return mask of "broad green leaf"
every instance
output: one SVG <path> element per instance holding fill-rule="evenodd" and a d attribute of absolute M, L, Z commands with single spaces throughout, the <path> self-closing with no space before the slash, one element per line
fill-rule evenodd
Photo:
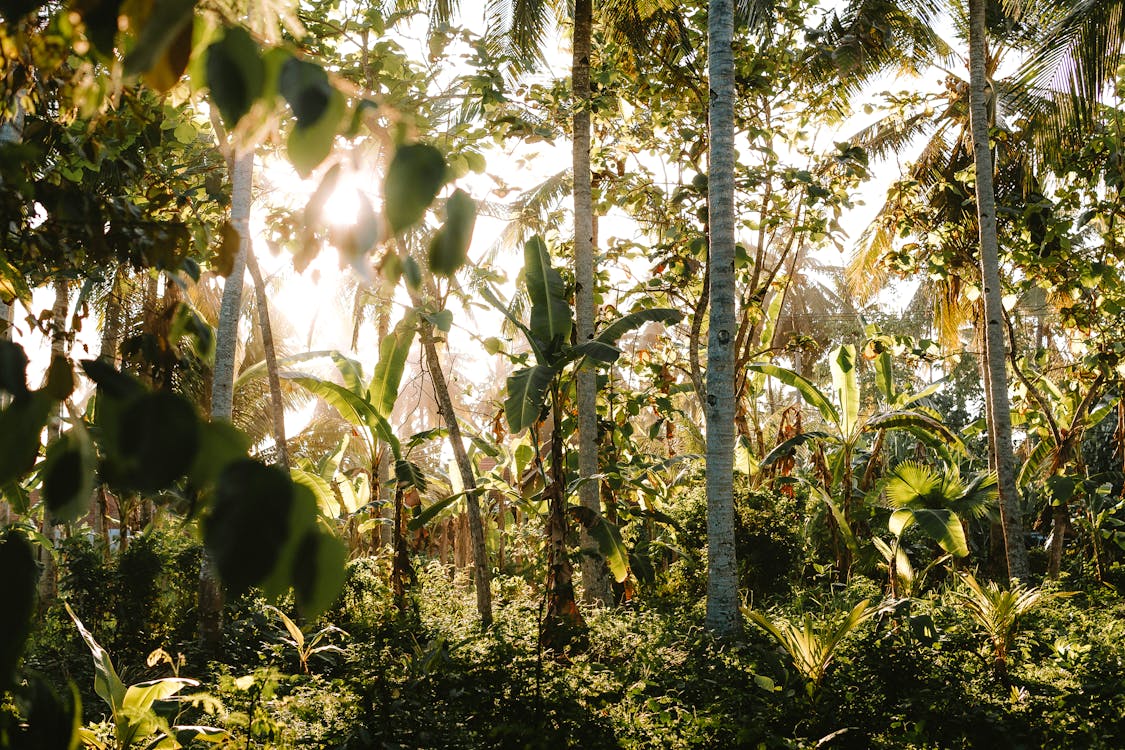
<path fill-rule="evenodd" d="M 167 392 L 151 392 L 131 401 L 121 412 L 117 432 L 117 440 L 123 480 L 130 488 L 143 492 L 151 492 L 163 489 L 188 472 L 193 465 L 199 446 L 199 420 L 191 403 L 180 395 Z"/>
<path fill-rule="evenodd" d="M 913 524 L 917 524 L 922 531 L 945 551 L 957 557 L 964 557 L 970 554 L 960 519 L 952 511 L 944 509 L 921 509 L 901 508 L 892 514 L 888 523 L 889 530 L 897 537 L 901 537 L 902 533 Z"/>
<path fill-rule="evenodd" d="M 318 617 L 331 606 L 342 590 L 345 578 L 345 564 L 347 560 L 347 549 L 339 539 L 317 526 L 307 532 L 298 547 L 292 563 L 292 577 L 295 597 L 298 608 L 305 617 L 311 619 Z"/>
<path fill-rule="evenodd" d="M 134 684 L 127 688 L 122 703 L 122 708 L 128 711 L 150 711 L 155 702 L 165 700 L 179 692 L 185 687 L 194 687 L 200 684 L 198 680 L 188 678 L 168 677 Z"/>
<path fill-rule="evenodd" d="M 621 355 L 621 351 L 616 346 L 594 339 L 576 345 L 567 350 L 563 358 L 566 363 L 583 357 L 607 364 L 613 364 Z"/>
<path fill-rule="evenodd" d="M 463 266 L 467 259 L 467 252 L 472 238 L 476 215 L 476 202 L 464 191 L 458 188 L 445 203 L 446 222 L 432 240 L 429 249 L 429 265 L 432 272 L 442 276 L 452 276 Z"/>
<path fill-rule="evenodd" d="M 404 488 L 415 488 L 420 491 L 425 491 L 427 484 L 427 480 L 424 472 L 417 464 L 411 461 L 402 458 L 395 460 L 394 468 L 394 472 L 398 486 Z"/>
<path fill-rule="evenodd" d="M 914 410 L 903 410 L 890 412 L 872 417 L 864 425 L 865 430 L 884 430 L 901 429 L 915 431 L 919 431 L 933 440 L 937 440 L 948 445 L 961 452 L 966 450 L 962 440 L 946 426 L 937 419 L 923 412 Z"/>
<path fill-rule="evenodd" d="M 760 470 L 766 470 L 779 460 L 789 456 L 799 447 L 809 441 L 830 439 L 829 434 L 819 430 L 801 433 L 778 444 L 763 457 L 759 465 Z"/>
<path fill-rule="evenodd" d="M 286 356 L 277 359 L 278 368 L 286 367 L 299 362 L 327 357 L 331 357 L 339 369 L 341 359 L 345 360 L 349 359 L 336 350 L 316 350 Z M 263 360 L 242 370 L 234 381 L 234 389 L 236 390 L 251 380 L 262 377 L 267 376 L 267 363 Z M 361 367 L 357 361 L 355 367 Z"/>
<path fill-rule="evenodd" d="M 232 425 L 224 421 L 199 423 L 199 447 L 189 472 L 192 483 L 197 487 L 202 488 L 210 486 L 226 466 L 235 461 L 246 458 L 251 445 L 249 437 Z"/>
<path fill-rule="evenodd" d="M 55 355 L 52 358 L 46 374 L 43 390 L 53 399 L 57 401 L 64 401 L 73 393 L 75 386 L 75 380 L 72 366 L 69 360 L 64 356 Z"/>
<path fill-rule="evenodd" d="M 860 553 L 858 540 L 846 516 L 836 503 L 827 495 L 820 491 L 816 491 L 816 495 L 820 497 L 826 504 L 830 511 L 833 517 L 849 551 L 854 559 L 859 557 Z"/>
<path fill-rule="evenodd" d="M 382 416 L 387 417 L 391 415 L 398 396 L 401 380 L 417 329 L 417 322 L 414 315 L 408 313 L 379 344 L 380 354 L 368 390 L 368 400 Z"/>
<path fill-rule="evenodd" d="M 675 325 L 683 319 L 683 315 L 680 311 L 669 308 L 651 308 L 630 313 L 619 318 L 598 332 L 594 340 L 615 345 L 624 334 L 639 328 L 649 322 L 659 322 L 668 325 Z"/>
<path fill-rule="evenodd" d="M 830 365 L 833 389 L 840 405 L 841 423 L 841 431 L 846 440 L 852 436 L 857 426 L 860 400 L 856 363 L 856 351 L 854 345 L 844 345 L 837 348 L 830 358 Z"/>
<path fill-rule="evenodd" d="M 326 112 L 334 89 L 329 81 L 327 73 L 322 66 L 304 61 L 293 57 L 288 57 L 281 65 L 278 78 L 278 91 L 287 102 L 292 110 L 296 119 L 296 127 L 307 128 L 315 124 Z"/>
<path fill-rule="evenodd" d="M 222 579 L 232 593 L 240 593 L 264 582 L 280 567 L 286 546 L 295 544 L 311 522 L 296 505 L 294 484 L 282 470 L 247 459 L 231 463 L 219 474 L 213 494 L 210 513 L 203 521 L 204 540 L 214 559 Z M 315 501 L 310 499 L 310 511 L 315 516 Z"/>
<path fill-rule="evenodd" d="M 328 518 L 335 519 L 339 517 L 341 512 L 340 504 L 330 482 L 321 476 L 296 468 L 290 468 L 291 479 L 297 484 L 303 485 L 313 493 L 318 507 L 321 514 Z"/>
<path fill-rule="evenodd" d="M 10 526 L 0 538 L 0 593 L 0 599 L 4 604 L 0 609 L 0 695 L 12 685 L 15 670 L 30 631 L 39 572 L 32 546 L 25 535 Z"/>
<path fill-rule="evenodd" d="M 540 364 L 520 370 L 507 378 L 506 385 L 507 396 L 504 403 L 505 414 L 511 433 L 516 434 L 535 423 L 543 411 L 547 390 L 557 371 L 552 367 Z"/>
<path fill-rule="evenodd" d="M 222 38 L 208 46 L 206 58 L 206 77 L 212 98 L 219 109 L 224 123 L 228 128 L 232 128 L 248 113 L 256 99 L 262 94 L 265 84 L 265 68 L 256 43 L 242 26 L 232 26 L 227 28 Z"/>
<path fill-rule="evenodd" d="M 0 391 L 4 391 L 15 396 L 22 396 L 28 394 L 28 389 L 26 381 L 26 369 L 29 361 L 21 345 L 10 341 L 0 340 Z"/>
<path fill-rule="evenodd" d="M 126 687 L 116 672 L 108 652 L 100 645 L 71 608 L 69 603 L 63 601 L 64 607 L 72 619 L 91 653 L 93 658 L 95 670 L 95 678 L 94 685 L 96 694 L 104 700 L 116 716 L 122 708 L 126 692 Z"/>
<path fill-rule="evenodd" d="M 791 370 L 767 363 L 752 363 L 746 366 L 748 370 L 770 376 L 791 387 L 795 388 L 807 403 L 817 409 L 825 420 L 843 432 L 839 415 L 836 409 L 820 390 L 808 380 Z"/>
<path fill-rule="evenodd" d="M 412 531 L 416 531 L 422 528 L 453 505 L 459 500 L 464 497 L 464 493 L 458 493 L 432 503 L 411 518 L 408 524 L 408 528 Z"/>
<path fill-rule="evenodd" d="M 570 509 L 579 519 L 591 537 L 595 539 L 610 571 L 618 583 L 623 583 L 629 574 L 628 559 L 628 553 L 621 536 L 618 526 L 580 506 L 575 506 Z"/>
<path fill-rule="evenodd" d="M 317 168 L 331 152 L 342 121 L 346 111 L 346 102 L 342 93 L 334 88 L 330 88 L 327 97 L 327 102 L 319 118 L 307 125 L 298 124 L 293 127 L 287 140 L 287 153 L 290 161 L 301 177 L 306 178 Z"/>
<path fill-rule="evenodd" d="M 72 522 L 85 515 L 89 508 L 90 498 L 95 486 L 96 458 L 92 444 L 85 428 L 79 425 L 67 432 L 48 447 L 41 471 L 44 501 L 53 518 L 66 522 Z"/>
<path fill-rule="evenodd" d="M 545 347 L 557 339 L 568 340 L 573 325 L 570 306 L 567 300 L 563 279 L 557 270 L 552 267 L 546 244 L 537 234 L 527 241 L 524 248 L 525 272 L 525 282 L 532 305 L 530 316 L 530 331 Z"/>
<path fill-rule="evenodd" d="M 432 146 L 421 143 L 399 146 L 388 168 L 384 184 L 384 210 L 392 234 L 397 235 L 404 229 L 420 221 L 446 180 L 446 164 L 441 152 Z"/>
<path fill-rule="evenodd" d="M 888 347 L 884 347 L 876 355 L 873 361 L 875 372 L 875 380 L 877 388 L 882 394 L 887 404 L 894 405 L 897 399 L 894 384 L 892 361 Z"/>
<path fill-rule="evenodd" d="M 362 365 L 358 360 L 348 357 L 337 351 L 332 351 L 329 355 L 340 374 L 345 388 L 353 393 L 362 397 L 365 389 Z"/>
<path fill-rule="evenodd" d="M 136 43 L 126 56 L 123 63 L 124 73 L 128 76 L 153 73 L 155 68 L 157 75 L 145 75 L 146 83 L 161 93 L 173 87 L 186 68 L 191 49 L 191 25 L 197 0 L 155 0 L 152 4 L 152 11 L 145 20 Z M 113 18 L 115 28 L 117 19 Z"/>
<path fill-rule="evenodd" d="M 33 468 L 39 452 L 41 434 L 47 423 L 54 402 L 41 391 L 14 398 L 0 414 L 0 485 L 19 479 Z"/>
<path fill-rule="evenodd" d="M 452 329 L 453 316 L 451 310 L 444 309 L 431 313 L 422 312 L 422 317 L 433 326 L 444 333 L 448 333 Z"/>
<path fill-rule="evenodd" d="M 1045 481 L 1050 494 L 1053 505 L 1058 505 L 1065 504 L 1072 499 L 1081 482 L 1081 478 L 1076 476 L 1061 476 L 1058 475 L 1050 477 Z"/>
<path fill-rule="evenodd" d="M 177 742 L 182 746 L 188 746 L 195 741 L 213 744 L 225 743 L 229 737 L 229 732 L 224 729 L 199 725 L 177 725 L 172 728 Z"/>

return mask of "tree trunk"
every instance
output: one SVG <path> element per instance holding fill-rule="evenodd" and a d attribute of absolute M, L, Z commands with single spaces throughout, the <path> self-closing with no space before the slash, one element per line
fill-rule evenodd
<path fill-rule="evenodd" d="M 991 405 L 990 437 L 996 454 L 1001 523 L 1003 527 L 1009 578 L 1028 580 L 1029 566 L 1018 489 L 1015 482 L 1015 462 L 1012 443 L 1010 409 L 1007 386 L 1005 339 L 992 160 L 989 139 L 988 95 L 991 89 L 986 78 L 985 0 L 970 0 L 969 49 L 971 120 L 974 154 L 977 210 L 980 238 L 980 262 L 982 275 L 986 330 L 985 354 L 989 373 L 989 398 Z"/>
<path fill-rule="evenodd" d="M 590 68 L 592 24 L 592 0 L 576 0 L 574 6 L 572 81 L 574 102 L 572 158 L 573 173 L 574 245 L 576 292 L 576 324 L 578 342 L 584 342 L 593 339 L 596 318 L 592 191 L 590 159 L 591 140 L 590 89 Z M 597 482 L 588 478 L 598 473 L 597 412 L 597 374 L 591 362 L 578 368 L 576 376 L 578 429 L 579 477 L 586 480 L 579 487 L 579 503 L 600 518 L 601 508 Z M 584 603 L 610 606 L 613 602 L 607 565 L 596 541 L 583 527 L 580 531 L 581 563 Z"/>
<path fill-rule="evenodd" d="M 585 636 L 586 624 L 577 605 L 573 582 L 573 572 L 567 548 L 569 526 L 567 514 L 566 473 L 562 436 L 559 428 L 558 392 L 553 388 L 550 439 L 550 474 L 543 493 L 549 509 L 545 530 L 547 546 L 547 578 L 545 587 L 546 609 L 540 634 L 540 644 L 542 648 L 561 654 L 570 646 Z M 537 451 L 536 460 L 542 462 L 542 454 Z M 530 429 L 539 429 L 537 424 Z"/>
<path fill-rule="evenodd" d="M 490 569 L 485 542 L 477 488 L 473 470 L 463 443 L 459 425 L 434 341 L 432 324 L 422 319 L 420 326 L 420 336 L 438 407 L 448 433 L 448 437 L 461 478 L 465 493 L 474 563 L 474 580 L 478 613 L 483 630 L 492 625 L 492 610 L 490 586 Z M 421 299 L 412 291 L 413 302 L 416 308 L 421 309 Z"/>
<path fill-rule="evenodd" d="M 384 501 L 378 506 L 382 509 L 384 523 L 380 524 L 380 541 L 382 546 L 391 546 L 395 545 L 393 496 L 395 490 L 390 486 L 391 472 L 391 449 L 385 444 L 380 444 L 374 471 L 376 485 L 373 491 L 378 499 Z M 379 312 L 378 323 L 378 338 L 380 342 L 389 334 L 390 313 L 388 309 L 384 309 Z"/>
<path fill-rule="evenodd" d="M 233 161 L 231 223 L 239 233 L 241 239 L 231 272 L 224 285 L 216 338 L 215 364 L 213 371 L 211 404 L 213 420 L 231 421 L 233 412 L 233 385 L 239 321 L 247 250 L 250 243 L 250 231 L 249 226 L 253 178 L 253 151 L 238 155 Z M 213 558 L 205 548 L 200 571 L 200 582 L 198 594 L 200 638 L 204 649 L 209 652 L 215 652 L 221 639 L 223 596 Z"/>
<path fill-rule="evenodd" d="M 1053 507 L 1052 532 L 1048 560 L 1048 577 L 1053 580 L 1058 580 L 1065 546 L 1065 537 L 1069 523 L 1069 514 L 1068 503 L 1063 502 Z"/>
<path fill-rule="evenodd" d="M 734 119 L 733 6 L 731 0 L 709 0 L 708 53 L 710 85 L 708 205 L 709 224 L 710 308 L 706 384 L 706 474 L 708 553 L 707 627 L 718 635 L 734 635 L 740 624 L 734 533 L 733 486 L 734 442 L 734 328 L 736 324 L 734 272 Z"/>
<path fill-rule="evenodd" d="M 276 354 L 269 312 L 268 298 L 264 282 L 254 254 L 252 243 L 247 243 L 245 247 L 245 261 L 254 285 L 256 303 L 269 382 L 275 443 L 277 451 L 277 464 L 288 473 L 290 465 L 284 422 L 285 411 L 283 402 Z"/>
<path fill-rule="evenodd" d="M 66 279 L 59 277 L 54 280 L 55 299 L 52 309 L 51 338 L 51 358 L 66 357 L 68 348 L 68 338 L 69 286 Z M 39 580 L 38 599 L 41 610 L 45 610 L 46 606 L 53 601 L 57 593 L 57 573 L 54 557 L 48 549 L 40 547 L 39 552 L 42 569 Z M 47 424 L 47 438 L 48 444 L 52 443 L 62 435 L 63 414 L 64 404 L 59 404 L 57 413 L 53 414 Z M 41 530 L 43 535 L 53 546 L 55 541 L 55 524 L 50 512 L 44 503 Z"/>

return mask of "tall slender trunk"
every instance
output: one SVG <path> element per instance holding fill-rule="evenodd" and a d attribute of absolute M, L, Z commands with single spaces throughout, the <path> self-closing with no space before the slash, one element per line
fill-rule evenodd
<path fill-rule="evenodd" d="M 1019 495 L 1015 480 L 1015 461 L 1012 442 L 1010 408 L 1007 385 L 1005 337 L 993 173 L 989 136 L 988 97 L 990 89 L 986 76 L 986 45 L 985 0 L 970 0 L 969 49 L 970 84 L 970 111 L 974 155 L 977 210 L 980 238 L 980 262 L 982 275 L 986 330 L 985 353 L 989 375 L 989 399 L 991 406 L 990 436 L 996 455 L 1001 522 L 1004 533 L 1008 577 L 1026 580 L 1030 572 Z"/>
<path fill-rule="evenodd" d="M 432 324 L 422 319 L 420 326 L 420 337 L 438 408 L 448 433 L 449 442 L 461 477 L 465 494 L 474 564 L 474 583 L 478 613 L 483 629 L 490 628 L 493 619 L 490 586 L 490 567 L 485 546 L 483 524 L 480 510 L 479 497 L 473 470 L 463 443 L 458 420 L 452 404 L 447 384 L 435 344 Z M 421 309 L 421 299 L 416 293 L 412 293 L 413 302 L 416 308 Z"/>
<path fill-rule="evenodd" d="M 577 605 L 573 581 L 573 571 L 567 548 L 569 526 L 567 513 L 566 472 L 562 435 L 559 429 L 559 402 L 557 386 L 553 386 L 551 394 L 550 473 L 544 489 L 544 499 L 547 503 L 548 513 L 545 531 L 547 546 L 547 579 L 545 588 L 546 608 L 540 631 L 540 646 L 560 654 L 574 644 L 581 646 L 586 634 L 586 623 Z M 536 450 L 536 460 L 542 462 L 541 452 Z M 537 430 L 540 425 L 535 425 L 530 429 Z"/>
<path fill-rule="evenodd" d="M 290 465 L 284 422 L 285 411 L 282 395 L 276 353 L 269 312 L 269 305 L 264 280 L 259 269 L 251 242 L 245 246 L 245 262 L 253 283 L 269 384 L 275 444 L 277 451 L 277 464 L 288 473 Z"/>
<path fill-rule="evenodd" d="M 591 169 L 590 61 L 592 44 L 592 0 L 575 0 L 574 9 L 572 80 L 574 102 L 572 160 L 573 174 L 574 245 L 577 338 L 581 342 L 593 339 L 596 318 Z M 579 503 L 597 516 L 602 513 L 597 481 L 588 479 L 598 473 L 597 412 L 597 373 L 591 364 L 584 364 L 577 371 L 577 395 L 579 478 L 587 480 L 579 486 Z M 607 566 L 596 541 L 584 528 L 580 530 L 581 563 L 584 602 L 611 606 L 613 601 Z"/>
<path fill-rule="evenodd" d="M 233 158 L 231 223 L 239 233 L 241 240 L 231 272 L 224 285 L 216 338 L 215 366 L 213 370 L 211 414 L 213 420 L 231 421 L 233 410 L 233 387 L 235 360 L 247 249 L 250 242 L 249 226 L 253 176 L 253 152 L 249 151 Z M 200 638 L 205 650 L 214 652 L 219 644 L 222 632 L 222 612 L 224 599 L 213 557 L 204 549 L 201 566 L 198 597 Z"/>
<path fill-rule="evenodd" d="M 376 486 L 373 490 L 378 498 L 383 501 L 379 507 L 384 508 L 384 517 L 390 521 L 380 524 L 380 541 L 383 546 L 393 545 L 397 537 L 394 525 L 393 490 L 390 486 L 391 470 L 391 452 L 389 446 L 381 444 L 377 456 L 374 472 Z M 378 312 L 378 338 L 380 342 L 389 334 L 390 326 L 390 310 L 385 307 Z"/>
<path fill-rule="evenodd" d="M 706 384 L 706 474 L 708 553 L 707 627 L 716 634 L 733 635 L 740 624 L 734 535 L 733 478 L 735 427 L 734 351 L 736 318 L 734 274 L 734 118 L 733 5 L 731 0 L 709 0 L 708 57 L 710 83 L 708 209 L 709 220 L 710 308 Z"/>
<path fill-rule="evenodd" d="M 52 309 L 51 336 L 51 358 L 66 357 L 68 346 L 69 285 L 66 279 L 59 277 L 54 280 L 55 299 Z M 50 550 L 41 546 L 39 551 L 42 568 L 39 581 L 38 595 L 40 607 L 44 608 L 53 601 L 57 593 L 57 572 L 53 555 Z M 60 404 L 57 413 L 52 416 L 47 425 L 47 440 L 49 445 L 62 435 L 64 405 Z M 55 540 L 55 523 L 50 512 L 44 503 L 41 531 L 44 537 L 53 544 Z"/>

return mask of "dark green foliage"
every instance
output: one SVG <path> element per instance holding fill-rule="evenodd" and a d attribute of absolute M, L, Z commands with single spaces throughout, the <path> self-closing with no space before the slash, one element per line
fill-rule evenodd
<path fill-rule="evenodd" d="M 736 480 L 734 492 L 736 530 L 735 536 L 740 588 L 750 590 L 757 597 L 785 593 L 802 567 L 801 500 L 767 489 L 750 489 L 744 478 Z M 701 483 L 685 493 L 673 513 L 684 530 L 679 541 L 683 547 L 698 554 L 706 550 L 706 497 Z M 688 573 L 695 594 L 702 595 L 705 584 L 706 564 L 688 565 Z"/>
<path fill-rule="evenodd" d="M 396 234 L 418 222 L 423 216 L 446 180 L 446 164 L 441 152 L 432 146 L 424 144 L 410 144 L 398 147 L 388 168 L 384 186 L 385 214 L 392 234 Z"/>
<path fill-rule="evenodd" d="M 35 602 L 35 591 L 38 574 L 32 547 L 24 534 L 14 528 L 8 528 L 0 538 L 0 598 L 4 602 L 0 616 L 0 694 L 11 685 L 14 671 L 30 629 L 30 618 Z"/>

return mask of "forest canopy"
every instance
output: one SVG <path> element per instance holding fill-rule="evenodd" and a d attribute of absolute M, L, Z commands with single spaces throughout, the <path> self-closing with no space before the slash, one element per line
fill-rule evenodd
<path fill-rule="evenodd" d="M 0 7 L 0 643 L 0 747 L 551 747 L 582 743 L 597 747 L 963 747 L 990 740 L 1083 747 L 1120 745 L 1120 588 L 1125 585 L 1125 443 L 1121 132 L 1122 4 L 1055 0 L 647 2 L 258 2 L 6 0 Z"/>

